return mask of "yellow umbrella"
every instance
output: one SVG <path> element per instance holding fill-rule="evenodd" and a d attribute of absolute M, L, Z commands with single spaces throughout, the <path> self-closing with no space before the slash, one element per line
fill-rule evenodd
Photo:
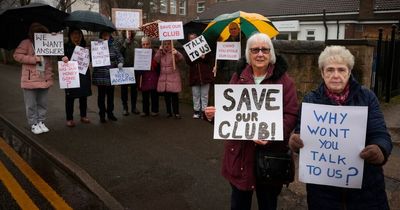
<path fill-rule="evenodd" d="M 227 39 L 230 35 L 229 30 L 229 24 L 233 22 L 237 23 L 240 27 L 241 31 L 243 32 L 246 37 L 250 37 L 254 32 L 258 32 L 263 33 L 268 35 L 272 38 L 279 34 L 278 30 L 274 26 L 271 21 L 262 15 L 255 13 L 247 13 L 242 11 L 238 11 L 230 14 L 223 14 L 217 17 L 212 21 L 208 25 L 202 34 L 209 42 L 216 41 L 223 41 Z"/>

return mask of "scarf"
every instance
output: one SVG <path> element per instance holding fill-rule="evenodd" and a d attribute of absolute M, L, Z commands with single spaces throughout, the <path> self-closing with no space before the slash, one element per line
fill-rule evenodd
<path fill-rule="evenodd" d="M 329 90 L 326 85 L 324 87 L 325 91 L 325 95 L 330 99 L 335 102 L 339 105 L 343 105 L 347 99 L 349 95 L 350 90 L 349 87 L 349 83 L 345 86 L 344 90 L 340 93 L 334 93 Z"/>

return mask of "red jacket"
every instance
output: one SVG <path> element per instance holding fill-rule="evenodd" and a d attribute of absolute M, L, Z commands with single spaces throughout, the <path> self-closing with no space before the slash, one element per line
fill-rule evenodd
<path fill-rule="evenodd" d="M 256 182 L 254 171 L 255 164 L 255 152 L 256 144 L 252 141 L 226 140 L 224 147 L 224 153 L 222 167 L 222 175 L 232 184 L 240 190 L 255 190 Z M 284 142 L 271 142 L 266 146 L 274 150 L 287 150 L 287 144 L 290 134 L 294 128 L 296 123 L 298 112 L 298 106 L 296 90 L 294 82 L 286 73 L 287 65 L 284 59 L 278 56 L 273 73 L 271 77 L 262 81 L 261 84 L 283 84 L 283 106 Z M 251 66 L 249 64 L 242 72 L 239 77 L 237 73 L 233 74 L 230 84 L 255 84 Z"/>

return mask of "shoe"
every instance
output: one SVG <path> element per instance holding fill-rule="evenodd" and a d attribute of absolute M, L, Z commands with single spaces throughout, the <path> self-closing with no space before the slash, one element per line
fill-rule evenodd
<path fill-rule="evenodd" d="M 38 124 L 39 128 L 43 131 L 42 132 L 46 133 L 44 132 L 49 132 L 49 129 L 47 128 L 43 122 L 39 122 Z"/>
<path fill-rule="evenodd" d="M 139 115 L 142 117 L 148 117 L 149 115 L 150 114 L 142 113 Z"/>
<path fill-rule="evenodd" d="M 43 133 L 42 128 L 41 130 L 38 124 L 35 124 L 31 126 L 31 132 L 35 134 L 39 134 Z"/>
<path fill-rule="evenodd" d="M 108 119 L 112 121 L 117 121 L 117 118 L 113 115 L 108 115 Z"/>
<path fill-rule="evenodd" d="M 152 112 L 150 115 L 153 117 L 155 117 L 159 115 L 159 113 Z"/>
<path fill-rule="evenodd" d="M 193 115 L 193 119 L 200 119 L 201 115 L 200 117 L 200 112 L 199 111 L 195 111 Z"/>
<path fill-rule="evenodd" d="M 106 123 L 107 122 L 105 118 L 106 117 L 100 117 L 100 122 L 102 123 Z"/>
<path fill-rule="evenodd" d="M 136 109 L 132 110 L 132 113 L 137 115 L 141 114 L 139 113 L 141 112 Z"/>
<path fill-rule="evenodd" d="M 123 111 L 123 115 L 126 116 L 130 115 L 129 114 L 129 113 L 125 108 Z"/>
<path fill-rule="evenodd" d="M 183 118 L 179 115 L 181 114 L 175 114 L 175 119 L 181 119 Z"/>
<path fill-rule="evenodd" d="M 90 123 L 90 120 L 86 117 L 81 117 L 81 120 L 79 120 L 83 123 L 87 123 L 86 124 Z"/>
<path fill-rule="evenodd" d="M 66 124 L 68 127 L 74 127 L 75 126 L 75 122 L 72 120 L 68 120 Z"/>

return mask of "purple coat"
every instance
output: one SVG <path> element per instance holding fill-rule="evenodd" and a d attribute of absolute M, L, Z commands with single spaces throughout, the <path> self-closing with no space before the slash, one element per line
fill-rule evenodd
<path fill-rule="evenodd" d="M 167 52 L 161 49 L 159 50 L 158 50 L 154 58 L 156 61 L 160 66 L 160 75 L 158 80 L 157 91 L 160 92 L 170 92 L 177 93 L 181 92 L 182 88 L 181 80 L 180 71 L 177 64 L 175 71 L 173 68 L 173 62 L 172 55 L 171 51 Z M 184 59 L 182 54 L 179 51 L 175 56 L 175 63 Z"/>
<path fill-rule="evenodd" d="M 224 153 L 221 173 L 228 181 L 240 190 L 254 190 L 256 185 L 256 180 L 254 172 L 255 162 L 255 150 L 256 146 L 253 141 L 226 140 L 224 147 Z M 283 106 L 284 142 L 272 142 L 265 146 L 277 151 L 282 150 L 286 151 L 289 137 L 291 132 L 294 128 L 296 123 L 298 112 L 298 106 L 296 90 L 294 82 L 287 74 L 286 71 L 287 63 L 280 57 L 278 57 L 271 77 L 262 81 L 261 84 L 283 84 Z M 230 84 L 255 84 L 251 66 L 248 65 L 239 76 L 235 72 L 233 75 Z"/>
<path fill-rule="evenodd" d="M 157 89 L 158 79 L 159 76 L 158 75 L 157 69 L 159 66 L 159 64 L 153 59 L 152 58 L 151 69 L 150 71 L 140 71 L 140 73 L 141 81 L 137 81 L 138 86 L 140 91 L 146 91 L 155 90 Z"/>

